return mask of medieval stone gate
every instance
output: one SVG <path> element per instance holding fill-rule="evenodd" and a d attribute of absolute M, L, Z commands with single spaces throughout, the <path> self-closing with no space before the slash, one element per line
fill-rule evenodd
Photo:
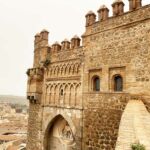
<path fill-rule="evenodd" d="M 86 27 L 85 32 L 82 36 L 82 46 L 81 40 L 78 36 L 74 36 L 70 41 L 66 39 L 60 43 L 56 42 L 50 46 L 48 40 L 49 32 L 44 30 L 35 35 L 34 63 L 33 67 L 27 71 L 28 79 L 27 97 L 30 101 L 29 118 L 28 135 L 27 150 L 68 150 L 72 149 L 79 150 L 114 150 L 118 136 L 121 117 L 127 105 L 130 100 L 142 100 L 146 107 L 150 112 L 150 5 L 142 6 L 142 0 L 129 0 L 129 11 L 124 13 L 124 2 L 120 0 L 115 0 L 112 6 L 113 12 L 113 16 L 109 17 L 109 10 L 106 6 L 102 5 L 98 11 L 98 20 L 96 20 L 96 14 L 90 10 L 86 15 Z"/>

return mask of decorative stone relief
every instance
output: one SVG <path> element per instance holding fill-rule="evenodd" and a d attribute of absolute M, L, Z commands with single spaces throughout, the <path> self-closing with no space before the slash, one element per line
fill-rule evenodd
<path fill-rule="evenodd" d="M 47 77 L 50 78 L 60 77 L 71 76 L 76 76 L 80 75 L 80 69 L 81 65 L 80 62 L 66 62 L 68 63 L 55 64 L 51 65 L 49 69 L 48 68 L 48 72 Z"/>
<path fill-rule="evenodd" d="M 66 122 L 62 130 L 61 134 L 61 138 L 64 140 L 66 140 L 73 141 L 74 139 L 73 140 L 73 135 L 70 127 L 68 123 Z"/>

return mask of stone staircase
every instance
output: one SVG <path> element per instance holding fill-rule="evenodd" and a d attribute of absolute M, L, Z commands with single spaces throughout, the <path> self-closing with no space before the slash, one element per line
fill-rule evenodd
<path fill-rule="evenodd" d="M 120 124 L 118 137 L 115 150 L 131 150 L 131 144 L 136 142 L 140 142 L 140 144 L 143 144 L 146 148 L 146 150 L 150 150 L 150 114 L 146 109 L 143 102 L 139 100 L 130 100 L 127 105 L 122 116 Z"/>

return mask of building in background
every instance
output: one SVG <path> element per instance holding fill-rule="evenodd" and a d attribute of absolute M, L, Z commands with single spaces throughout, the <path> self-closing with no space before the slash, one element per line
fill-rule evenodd
<path fill-rule="evenodd" d="M 4 96 L 0 95 L 0 150 L 17 150 L 24 147 L 22 146 L 23 144 L 25 149 L 26 145 L 27 131 L 28 115 L 28 106 L 25 101 L 24 98 L 20 97 L 20 100 L 19 97 L 9 96 Z M 20 102 L 21 101 L 23 102 Z"/>

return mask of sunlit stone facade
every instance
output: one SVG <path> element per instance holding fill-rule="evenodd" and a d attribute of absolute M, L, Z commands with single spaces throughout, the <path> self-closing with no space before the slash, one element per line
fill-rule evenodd
<path fill-rule="evenodd" d="M 122 145 L 127 143 L 121 143 L 121 139 L 117 137 L 122 131 L 123 127 L 119 130 L 120 122 L 124 111 L 129 101 L 141 101 L 146 108 L 145 111 L 150 111 L 150 5 L 142 6 L 141 0 L 129 0 L 129 11 L 124 13 L 124 3 L 119 0 L 112 3 L 113 16 L 109 17 L 109 11 L 107 7 L 103 5 L 98 11 L 98 22 L 95 14 L 90 10 L 86 15 L 86 28 L 85 32 L 82 36 L 82 45 L 81 40 L 78 36 L 74 36 L 69 42 L 66 38 L 60 45 L 58 41 L 50 46 L 48 45 L 48 36 L 49 32 L 45 30 L 35 35 L 34 63 L 33 67 L 27 71 L 28 79 L 28 85 L 27 94 L 30 104 L 29 115 L 28 136 L 27 149 L 30 150 L 115 150 L 116 144 L 123 150 Z M 135 136 L 132 142 L 142 141 Z M 128 144 L 131 144 L 129 140 L 125 139 Z"/>

